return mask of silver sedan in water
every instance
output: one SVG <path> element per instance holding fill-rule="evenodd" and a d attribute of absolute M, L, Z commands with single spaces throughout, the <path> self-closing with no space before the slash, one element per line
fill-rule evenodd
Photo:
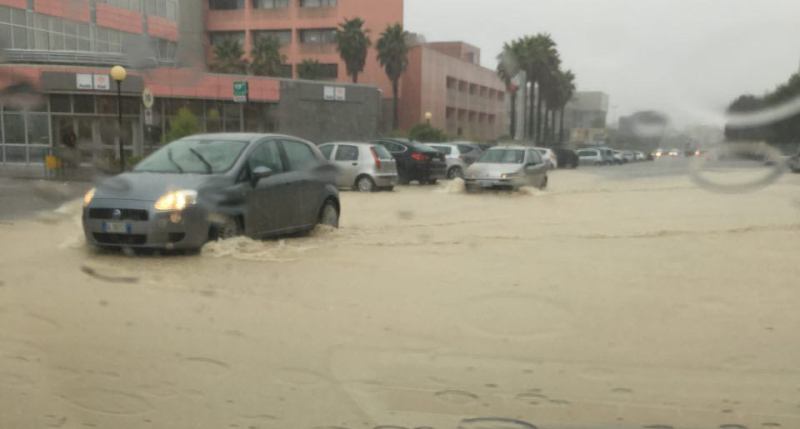
<path fill-rule="evenodd" d="M 523 186 L 533 186 L 543 189 L 548 185 L 548 165 L 543 159 L 538 151 L 534 148 L 522 146 L 505 146 L 490 149 L 483 154 L 481 158 L 467 169 L 465 176 L 465 184 L 468 191 L 497 188 L 515 190 Z"/>
<path fill-rule="evenodd" d="M 396 162 L 391 153 L 382 145 L 370 143 L 336 142 L 323 144 L 319 148 L 325 158 L 334 164 L 338 169 L 337 186 L 344 189 L 353 189 L 363 192 L 371 192 L 380 190 L 391 191 L 397 185 L 398 177 Z"/>
<path fill-rule="evenodd" d="M 243 234 L 256 238 L 309 230 L 319 223 L 338 227 L 340 208 L 338 192 L 333 184 L 335 169 L 327 163 L 313 144 L 294 137 L 278 135 L 236 133 L 191 136 L 168 144 L 139 163 L 132 171 L 101 182 L 85 195 L 82 221 L 87 243 L 102 247 L 197 249 L 210 240 Z"/>

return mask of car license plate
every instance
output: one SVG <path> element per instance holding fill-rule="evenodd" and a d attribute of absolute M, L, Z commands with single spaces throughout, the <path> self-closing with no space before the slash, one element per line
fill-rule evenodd
<path fill-rule="evenodd" d="M 103 229 L 105 233 L 124 234 L 131 234 L 131 225 L 123 222 L 104 222 Z"/>

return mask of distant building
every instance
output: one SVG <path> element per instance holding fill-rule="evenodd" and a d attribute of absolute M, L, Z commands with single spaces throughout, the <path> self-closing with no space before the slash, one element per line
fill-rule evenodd
<path fill-rule="evenodd" d="M 498 77 L 496 71 L 480 66 L 480 49 L 464 42 L 437 42 L 420 44 L 412 47 L 409 53 L 409 65 L 401 80 L 400 113 L 400 128 L 408 129 L 427 120 L 426 113 L 430 113 L 430 121 L 433 126 L 445 130 L 447 134 L 455 138 L 491 140 L 508 133 L 506 90 L 504 82 Z"/>
<path fill-rule="evenodd" d="M 374 46 L 383 31 L 390 25 L 403 22 L 404 0 L 380 0 L 380 5 L 362 0 L 204 0 L 185 0 L 205 9 L 205 30 L 208 36 L 206 53 L 209 60 L 213 60 L 213 47 L 224 40 L 232 38 L 241 42 L 247 57 L 257 38 L 271 36 L 277 38 L 282 44 L 281 51 L 287 58 L 282 77 L 298 78 L 297 67 L 303 60 L 317 60 L 321 65 L 325 80 L 344 82 L 350 82 L 345 65 L 336 48 L 335 35 L 337 27 L 345 19 L 359 17 L 365 21 L 365 26 L 374 44 L 369 51 L 364 71 L 359 77 L 359 82 L 378 86 L 388 98 L 391 94 L 390 82 L 377 59 L 377 52 Z"/>
<path fill-rule="evenodd" d="M 576 92 L 572 99 L 566 106 L 564 120 L 564 124 L 567 135 L 570 136 L 570 141 L 573 145 L 594 144 L 599 144 L 604 143 L 607 135 L 605 131 L 609 107 L 609 96 L 603 92 L 595 91 L 584 91 L 582 92 Z"/>

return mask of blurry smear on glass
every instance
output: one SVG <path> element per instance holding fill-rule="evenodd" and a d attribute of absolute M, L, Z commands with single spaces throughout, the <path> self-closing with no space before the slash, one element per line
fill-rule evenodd
<path fill-rule="evenodd" d="M 791 156 L 797 154 L 800 146 L 800 73 L 796 73 L 773 90 L 761 96 L 743 95 L 734 100 L 728 108 L 726 117 L 725 140 L 710 148 L 693 162 L 692 177 L 695 183 L 713 191 L 730 193 L 754 191 L 776 182 L 788 168 L 788 163 Z"/>

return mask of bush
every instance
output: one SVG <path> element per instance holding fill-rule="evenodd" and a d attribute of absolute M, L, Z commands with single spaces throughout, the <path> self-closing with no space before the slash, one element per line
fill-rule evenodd
<path fill-rule="evenodd" d="M 446 133 L 442 130 L 434 127 L 426 123 L 422 123 L 413 127 L 409 132 L 409 138 L 415 141 L 422 142 L 444 142 L 448 140 Z"/>
<path fill-rule="evenodd" d="M 187 108 L 184 107 L 179 109 L 175 118 L 170 121 L 169 130 L 165 136 L 166 142 L 171 142 L 190 135 L 197 134 L 201 129 L 199 119 Z"/>

